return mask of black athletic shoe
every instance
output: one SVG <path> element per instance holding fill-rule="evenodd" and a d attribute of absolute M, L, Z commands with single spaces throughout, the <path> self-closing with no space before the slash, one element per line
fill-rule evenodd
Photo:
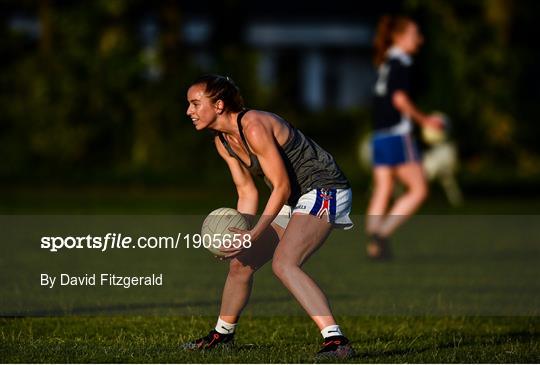
<path fill-rule="evenodd" d="M 390 248 L 390 244 L 388 239 L 380 236 L 376 234 L 373 234 L 367 248 L 367 253 L 369 258 L 373 260 L 381 261 L 388 260 L 392 259 L 393 256 Z"/>
<path fill-rule="evenodd" d="M 230 348 L 234 343 L 234 334 L 222 334 L 218 332 L 214 329 L 209 332 L 209 334 L 204 337 L 198 339 L 194 341 L 183 344 L 182 348 L 186 350 L 198 350 L 213 349 L 222 348 L 220 349 Z"/>
<path fill-rule="evenodd" d="M 316 355 L 316 360 L 344 359 L 348 359 L 352 358 L 355 354 L 354 350 L 350 344 L 348 339 L 343 336 L 330 336 L 332 337 L 325 338 L 323 343 L 322 348 Z"/>

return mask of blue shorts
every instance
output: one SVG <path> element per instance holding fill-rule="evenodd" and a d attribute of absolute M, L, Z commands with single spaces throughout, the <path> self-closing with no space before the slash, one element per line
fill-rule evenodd
<path fill-rule="evenodd" d="M 378 166 L 394 166 L 406 163 L 420 161 L 420 153 L 415 140 L 410 134 L 399 135 L 381 134 L 372 136 L 372 147 L 373 165 Z"/>

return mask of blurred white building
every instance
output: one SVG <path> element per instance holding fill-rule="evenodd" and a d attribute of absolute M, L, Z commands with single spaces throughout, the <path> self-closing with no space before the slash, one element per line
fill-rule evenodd
<path fill-rule="evenodd" d="M 375 75 L 371 60 L 371 47 L 373 31 L 367 23 L 347 23 L 331 21 L 307 21 L 303 20 L 282 22 L 265 20 L 259 21 L 252 20 L 245 25 L 242 42 L 258 53 L 258 77 L 262 86 L 273 87 L 282 69 L 287 69 L 296 80 L 290 80 L 297 84 L 299 100 L 308 110 L 316 111 L 329 107 L 344 109 L 366 105 L 370 102 Z M 187 18 L 183 27 L 183 40 L 196 50 L 196 62 L 204 69 L 210 70 L 212 66 L 212 57 L 208 48 L 201 46 L 209 42 L 214 30 L 210 20 L 202 18 Z"/>

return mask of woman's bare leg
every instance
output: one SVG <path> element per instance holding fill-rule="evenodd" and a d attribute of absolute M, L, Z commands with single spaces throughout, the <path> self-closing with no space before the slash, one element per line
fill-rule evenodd
<path fill-rule="evenodd" d="M 321 330 L 328 326 L 336 324 L 325 295 L 311 277 L 304 272 L 301 268 L 305 262 L 324 242 L 331 231 L 332 227 L 325 218 L 321 219 L 311 215 L 297 213 L 293 215 L 281 240 L 274 254 L 272 267 L 275 274 L 293 295 L 314 321 Z"/>
<path fill-rule="evenodd" d="M 422 166 L 416 162 L 396 166 L 394 169 L 395 176 L 406 186 L 407 192 L 398 199 L 391 208 L 387 216 L 378 229 L 377 233 L 384 237 L 388 237 L 416 211 L 427 196 L 428 192 L 427 184 Z"/>
<path fill-rule="evenodd" d="M 384 219 L 384 217 L 387 211 L 389 201 L 392 194 L 394 185 L 393 182 L 393 172 L 391 167 L 385 166 L 378 167 L 375 167 L 373 171 L 373 182 L 374 184 L 373 191 L 367 211 L 366 222 L 366 231 L 369 235 L 377 232 Z"/>
<path fill-rule="evenodd" d="M 240 315 L 247 303 L 251 294 L 253 279 L 253 274 L 261 267 L 272 258 L 276 247 L 284 231 L 282 227 L 272 224 L 261 237 L 254 243 L 252 247 L 230 261 L 229 272 L 224 287 L 222 297 L 220 312 L 220 318 L 224 321 L 230 323 L 237 323 Z"/>

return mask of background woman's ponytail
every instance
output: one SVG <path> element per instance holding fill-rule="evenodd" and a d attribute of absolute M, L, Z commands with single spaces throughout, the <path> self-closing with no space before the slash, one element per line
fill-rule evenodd
<path fill-rule="evenodd" d="M 387 50 L 392 46 L 393 40 L 393 36 L 404 31 L 407 25 L 414 22 L 410 17 L 395 15 L 396 16 L 388 15 L 383 15 L 380 19 L 378 23 L 374 40 L 374 45 L 375 51 L 373 61 L 376 67 L 377 66 L 381 65 L 385 59 Z"/>

